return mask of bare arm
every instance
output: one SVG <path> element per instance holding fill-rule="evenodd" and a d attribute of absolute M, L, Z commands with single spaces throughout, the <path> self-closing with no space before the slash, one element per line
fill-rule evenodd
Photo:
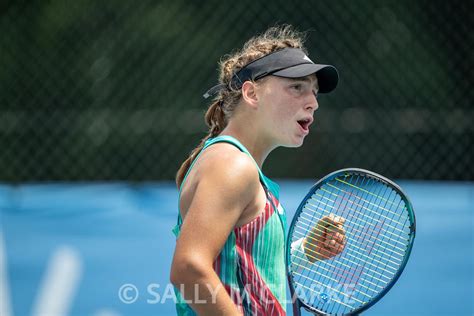
<path fill-rule="evenodd" d="M 184 289 L 182 294 L 186 300 L 195 300 L 197 294 L 202 303 L 192 302 L 191 306 L 199 315 L 236 315 L 240 314 L 237 308 L 224 288 L 218 276 L 213 269 L 213 263 L 220 252 L 233 228 L 247 206 L 254 197 L 259 185 L 258 173 L 253 162 L 246 156 L 233 154 L 221 155 L 215 159 L 208 159 L 199 167 L 199 171 L 206 175 L 199 180 L 193 197 L 183 222 L 180 235 L 177 241 L 171 272 L 171 281 L 178 288 Z"/>

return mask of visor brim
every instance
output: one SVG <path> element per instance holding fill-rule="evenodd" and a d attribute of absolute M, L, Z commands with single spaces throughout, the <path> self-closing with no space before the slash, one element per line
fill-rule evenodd
<path fill-rule="evenodd" d="M 271 74 L 278 77 L 291 78 L 299 78 L 308 76 L 315 73 L 318 80 L 319 93 L 328 93 L 335 89 L 337 85 L 339 80 L 339 76 L 337 70 L 334 66 L 329 65 L 315 64 L 302 64 L 286 68 Z"/>

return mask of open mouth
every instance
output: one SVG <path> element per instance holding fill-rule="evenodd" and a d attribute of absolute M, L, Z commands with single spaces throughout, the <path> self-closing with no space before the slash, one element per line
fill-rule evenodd
<path fill-rule="evenodd" d="M 312 120 L 308 118 L 309 119 L 304 119 L 296 121 L 298 122 L 298 123 L 304 131 L 308 131 L 309 129 L 310 124 L 311 126 Z"/>

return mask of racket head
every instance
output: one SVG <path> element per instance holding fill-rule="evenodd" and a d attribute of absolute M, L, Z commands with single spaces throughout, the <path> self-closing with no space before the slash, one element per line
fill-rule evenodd
<path fill-rule="evenodd" d="M 349 168 L 333 172 L 315 183 L 300 204 L 289 228 L 287 239 L 286 258 L 288 279 L 295 313 L 302 307 L 315 314 L 324 315 L 356 315 L 366 310 L 382 298 L 397 281 L 404 269 L 411 253 L 416 232 L 416 220 L 411 202 L 401 188 L 392 181 L 374 172 L 357 168 Z M 302 263 L 301 258 L 306 253 L 293 250 L 291 245 L 308 234 L 321 217 L 331 213 L 345 218 L 346 244 L 343 251 L 332 258 L 311 263 L 307 261 Z M 312 219 L 307 216 L 312 215 Z"/>

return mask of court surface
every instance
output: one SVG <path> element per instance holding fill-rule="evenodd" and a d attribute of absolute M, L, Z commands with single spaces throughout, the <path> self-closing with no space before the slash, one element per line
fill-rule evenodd
<path fill-rule="evenodd" d="M 177 192 L 172 182 L 133 184 L 124 183 L 36 184 L 14 186 L 0 185 L 0 303 L 1 316 L 51 314 L 111 316 L 116 315 L 174 315 L 174 301 L 168 275 L 175 241 L 171 230 L 176 221 Z M 473 315 L 474 274 L 474 183 L 448 182 L 397 181 L 411 199 L 415 210 L 417 222 L 417 234 L 410 261 L 398 282 L 387 295 L 363 315 Z M 296 208 L 314 181 L 285 181 L 278 181 L 281 187 L 281 202 L 286 207 L 289 222 Z M 288 304 L 288 315 L 292 314 Z"/>

